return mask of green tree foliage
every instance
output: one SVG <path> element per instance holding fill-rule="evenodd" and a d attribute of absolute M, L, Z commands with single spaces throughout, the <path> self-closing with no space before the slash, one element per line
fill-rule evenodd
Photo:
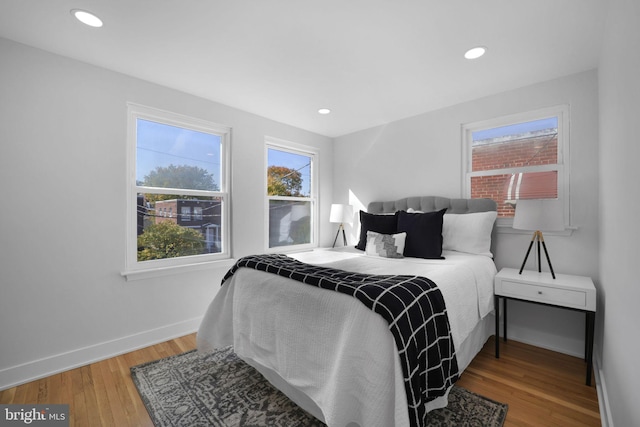
<path fill-rule="evenodd" d="M 148 226 L 142 234 L 138 238 L 138 261 L 170 258 L 200 254 L 204 253 L 205 245 L 205 240 L 199 231 L 179 226 L 170 220 Z"/>
<path fill-rule="evenodd" d="M 267 186 L 268 195 L 273 196 L 304 196 L 301 194 L 302 182 L 302 176 L 300 172 L 296 170 L 282 166 L 277 166 L 273 165 L 268 167 L 267 174 L 268 181 Z"/>
<path fill-rule="evenodd" d="M 144 186 L 166 188 L 189 189 L 215 191 L 219 190 L 219 186 L 215 183 L 213 175 L 206 170 L 196 166 L 182 165 L 178 166 L 174 165 L 170 165 L 166 167 L 159 166 L 148 174 L 140 184 Z M 145 200 L 152 202 L 159 200 L 166 200 L 179 198 L 178 196 L 172 195 L 145 194 Z"/>

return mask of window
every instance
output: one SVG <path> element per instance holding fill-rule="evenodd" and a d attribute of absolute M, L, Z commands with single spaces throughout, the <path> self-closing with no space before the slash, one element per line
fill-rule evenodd
<path fill-rule="evenodd" d="M 189 206 L 182 206 L 181 209 L 181 218 L 183 222 L 186 222 L 191 221 L 191 207 Z"/>
<path fill-rule="evenodd" d="M 194 215 L 193 213 L 194 219 L 194 220 L 198 221 L 203 220 L 203 208 L 200 206 L 196 206 L 192 209 L 194 209 Z"/>
<path fill-rule="evenodd" d="M 129 103 L 128 115 L 129 222 L 127 244 L 127 272 L 191 264 L 229 257 L 228 209 L 229 203 L 228 182 L 229 164 L 228 151 L 230 128 L 205 121 Z"/>
<path fill-rule="evenodd" d="M 463 126 L 463 150 L 465 158 L 464 182 L 466 198 L 492 198 L 498 204 L 498 218 L 507 219 L 513 218 L 517 201 L 521 199 L 565 199 L 565 211 L 568 206 L 568 175 L 566 168 L 569 151 L 568 124 L 568 107 L 557 107 Z"/>
<path fill-rule="evenodd" d="M 315 163 L 316 153 L 310 149 L 303 147 L 292 148 L 293 144 L 268 139 L 266 147 L 266 208 L 267 212 L 268 248 L 300 248 L 316 246 L 317 233 L 316 228 L 316 168 Z"/>

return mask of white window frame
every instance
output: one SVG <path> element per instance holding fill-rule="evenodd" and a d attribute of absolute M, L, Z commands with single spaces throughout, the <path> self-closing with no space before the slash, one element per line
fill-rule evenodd
<path fill-rule="evenodd" d="M 265 224 L 264 245 L 266 253 L 289 252 L 312 249 L 318 247 L 318 172 L 319 150 L 313 147 L 303 145 L 284 140 L 266 136 L 265 138 L 264 161 L 264 176 L 263 189 L 265 196 Z M 269 196 L 267 193 L 267 186 L 268 152 L 269 148 L 292 153 L 311 157 L 311 184 L 310 189 L 311 193 L 310 197 Z M 307 201 L 311 202 L 311 230 L 310 243 L 305 244 L 282 246 L 271 248 L 269 246 L 269 204 L 270 200 L 284 200 Z"/>
<path fill-rule="evenodd" d="M 570 173 L 569 169 L 570 161 L 570 111 L 568 105 L 561 105 L 470 123 L 462 125 L 462 193 L 466 198 L 471 198 L 471 177 L 526 172 L 558 171 L 558 199 L 563 200 L 565 227 L 568 231 L 572 228 L 570 210 Z M 472 172 L 472 134 L 477 131 L 547 118 L 556 116 L 558 120 L 558 157 L 557 164 L 520 167 L 477 171 Z M 512 232 L 513 218 L 498 218 L 496 224 L 499 232 Z"/>
<path fill-rule="evenodd" d="M 230 203 L 230 152 L 231 128 L 208 121 L 133 103 L 127 103 L 127 199 L 126 253 L 125 268 L 121 274 L 129 280 L 141 279 L 188 270 L 209 268 L 215 265 L 217 261 L 230 259 L 230 225 L 229 221 Z M 137 196 L 139 192 L 158 194 L 170 194 L 215 197 L 222 199 L 221 220 L 221 253 L 205 254 L 138 262 L 137 257 Z M 221 139 L 221 170 L 219 191 L 207 191 L 184 189 L 161 188 L 138 186 L 136 182 L 137 127 L 137 119 L 147 120 L 182 128 L 218 135 Z"/>

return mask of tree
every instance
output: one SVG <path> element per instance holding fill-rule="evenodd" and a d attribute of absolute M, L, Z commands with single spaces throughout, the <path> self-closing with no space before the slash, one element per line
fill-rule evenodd
<path fill-rule="evenodd" d="M 282 166 L 277 166 L 273 165 L 268 167 L 267 175 L 268 181 L 267 185 L 268 195 L 273 196 L 302 196 L 301 192 L 302 184 L 302 176 L 300 172 L 296 170 Z"/>
<path fill-rule="evenodd" d="M 152 187 L 217 191 L 220 187 L 215 183 L 213 175 L 206 170 L 196 166 L 182 165 L 178 166 L 174 165 L 170 165 L 166 167 L 159 166 L 146 175 L 140 185 Z M 171 195 L 145 194 L 146 201 L 153 202 L 160 200 L 164 200 L 180 198 L 179 196 Z"/>
<path fill-rule="evenodd" d="M 170 258 L 200 254 L 204 253 L 205 245 L 205 241 L 202 235 L 198 231 L 180 226 L 170 221 L 166 221 L 148 226 L 142 234 L 138 238 L 138 261 Z"/>

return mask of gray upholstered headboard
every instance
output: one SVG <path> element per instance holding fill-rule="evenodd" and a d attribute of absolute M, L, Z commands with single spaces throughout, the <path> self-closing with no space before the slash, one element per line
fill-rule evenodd
<path fill-rule="evenodd" d="M 437 211 L 447 208 L 447 213 L 460 214 L 477 212 L 496 211 L 497 207 L 496 202 L 490 199 L 451 199 L 443 197 L 433 196 L 425 196 L 421 197 L 410 197 L 388 202 L 372 202 L 368 204 L 367 212 L 375 214 L 386 213 L 390 213 L 411 208 L 418 211 L 428 212 Z"/>

